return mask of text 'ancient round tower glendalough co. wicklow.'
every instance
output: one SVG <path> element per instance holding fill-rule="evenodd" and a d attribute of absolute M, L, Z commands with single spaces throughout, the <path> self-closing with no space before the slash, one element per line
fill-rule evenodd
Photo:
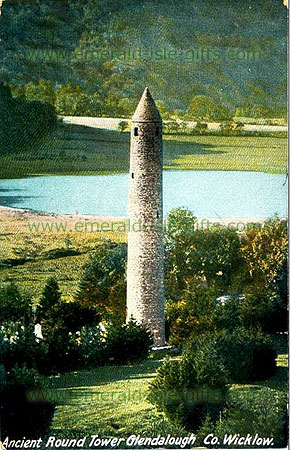
<path fill-rule="evenodd" d="M 162 119 L 148 88 L 146 88 L 137 107 L 132 119 L 131 130 L 130 169 L 129 204 L 129 213 L 130 227 L 128 235 L 127 297 L 127 319 L 134 318 L 137 322 L 141 323 L 151 332 L 156 346 L 163 346 L 165 342 L 164 286 L 164 257 L 162 223 L 162 168 L 163 164 L 162 141 Z"/>

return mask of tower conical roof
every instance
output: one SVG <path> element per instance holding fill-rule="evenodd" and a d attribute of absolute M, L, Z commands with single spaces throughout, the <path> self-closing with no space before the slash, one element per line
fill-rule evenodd
<path fill-rule="evenodd" d="M 148 87 L 146 87 L 143 93 L 138 105 L 132 118 L 132 121 L 139 122 L 161 122 L 162 120 L 160 114 Z"/>

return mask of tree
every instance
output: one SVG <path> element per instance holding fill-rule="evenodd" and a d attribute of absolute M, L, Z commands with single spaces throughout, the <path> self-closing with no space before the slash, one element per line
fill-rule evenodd
<path fill-rule="evenodd" d="M 103 110 L 102 98 L 98 92 L 95 92 L 89 96 L 88 101 L 88 112 L 90 116 L 94 117 L 98 117 L 102 116 Z"/>
<path fill-rule="evenodd" d="M 217 104 L 213 112 L 212 113 L 212 119 L 218 121 L 225 121 L 232 120 L 234 115 L 234 112 L 225 106 L 221 104 Z"/>
<path fill-rule="evenodd" d="M 202 276 L 195 276 L 186 281 L 186 286 L 182 293 L 182 298 L 177 301 L 171 301 L 169 300 L 166 306 L 166 313 L 170 329 L 170 343 L 174 345 L 184 344 L 190 336 L 198 336 L 201 334 L 214 329 L 214 320 L 213 315 L 216 303 L 216 292 L 213 287 L 209 287 Z"/>
<path fill-rule="evenodd" d="M 30 82 L 26 85 L 25 92 L 26 99 L 30 101 L 38 101 L 42 103 L 47 103 L 53 106 L 54 106 L 55 102 L 55 93 L 51 82 L 49 81 L 43 80 L 41 79 L 36 82 Z"/>
<path fill-rule="evenodd" d="M 102 317 L 107 317 L 112 315 L 118 317 L 124 321 L 126 314 L 126 283 L 125 279 L 126 273 L 126 262 L 127 248 L 125 244 L 117 244 L 110 242 L 99 246 L 96 252 L 85 265 L 83 269 L 83 274 L 80 281 L 78 292 L 76 297 L 83 305 L 95 307 L 100 313 Z"/>
<path fill-rule="evenodd" d="M 233 231 L 221 227 L 217 228 L 213 227 L 205 230 L 199 229 L 196 223 L 196 219 L 188 210 L 177 209 L 170 212 L 168 219 L 168 230 L 165 236 L 165 246 L 167 258 L 166 263 L 166 286 L 169 298 L 180 299 L 188 281 L 192 277 L 199 275 L 203 277 L 209 286 L 215 285 L 218 290 L 222 291 L 230 286 L 235 280 L 236 274 L 240 272 L 243 262 L 240 250 L 240 241 L 238 235 Z"/>
<path fill-rule="evenodd" d="M 288 243 L 287 232 L 287 226 L 286 221 L 276 217 L 274 217 L 266 222 L 260 231 L 249 231 L 246 235 L 245 242 L 241 249 L 242 253 L 247 265 L 250 277 L 251 284 L 258 288 L 264 289 L 270 287 L 278 273 L 287 256 L 287 247 Z"/>
<path fill-rule="evenodd" d="M 61 85 L 59 89 L 57 90 L 56 95 L 55 107 L 58 114 L 67 115 L 71 115 L 82 116 L 87 115 L 90 105 L 90 101 L 88 97 L 85 93 L 83 88 L 79 85 L 73 86 L 69 81 L 68 83 Z"/>
<path fill-rule="evenodd" d="M 3 284 L 0 288 L 0 312 L 1 324 L 5 323 L 18 322 L 22 325 L 26 325 L 32 317 L 32 311 L 31 298 L 27 295 L 22 295 L 19 290 L 15 283 L 9 283 L 7 284 Z"/>
<path fill-rule="evenodd" d="M 199 95 L 194 97 L 191 101 L 189 105 L 188 113 L 189 117 L 193 117 L 194 119 L 199 121 L 202 120 L 209 120 L 213 118 L 213 115 L 216 110 L 216 106 L 212 98 L 203 95 Z"/>
<path fill-rule="evenodd" d="M 45 104 L 35 101 L 28 102 L 26 99 L 12 97 L 8 87 L 0 84 L 0 99 L 1 103 L 0 124 L 0 145 L 2 152 L 9 153 L 15 153 L 20 150 L 22 151 L 35 148 L 33 147 L 57 125 L 57 117 L 53 107 L 47 103 Z"/>
<path fill-rule="evenodd" d="M 61 292 L 57 281 L 54 277 L 50 277 L 47 281 L 42 293 L 42 295 L 40 299 L 39 305 L 37 313 L 38 313 L 38 317 L 42 318 L 46 317 L 46 316 L 52 307 L 53 307 L 59 303 L 61 298 Z"/>

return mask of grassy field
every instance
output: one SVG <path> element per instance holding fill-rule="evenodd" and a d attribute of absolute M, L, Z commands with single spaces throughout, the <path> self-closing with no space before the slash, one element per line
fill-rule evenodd
<path fill-rule="evenodd" d="M 47 279 L 54 275 L 57 279 L 64 297 L 68 300 L 72 298 L 79 281 L 83 265 L 99 243 L 109 239 L 115 241 L 124 242 L 128 236 L 124 233 L 116 231 L 112 232 L 90 231 L 81 233 L 74 230 L 75 223 L 82 221 L 93 221 L 91 219 L 74 216 L 57 216 L 26 212 L 18 212 L 1 210 L 1 281 L 13 281 L 23 290 L 27 290 L 31 292 L 35 301 L 39 298 Z M 32 223 L 36 224 L 40 223 L 52 225 L 52 231 L 37 231 L 30 232 L 29 227 Z M 67 231 L 57 231 L 56 225 L 60 223 L 67 223 Z"/>
<path fill-rule="evenodd" d="M 3 156 L 0 177 L 4 179 L 48 174 L 99 174 L 120 173 L 129 171 L 129 133 L 121 133 L 114 131 L 72 124 L 64 124 L 49 137 L 40 142 L 34 150 L 26 153 Z M 287 162 L 287 141 L 286 137 L 228 136 L 198 136 L 164 135 L 164 169 L 195 170 L 228 170 L 259 171 L 273 173 L 285 173 Z"/>
<path fill-rule="evenodd" d="M 149 383 L 155 375 L 157 367 L 163 362 L 162 358 L 150 359 L 134 366 L 122 366 L 102 367 L 89 371 L 80 371 L 46 379 L 44 385 L 48 389 L 58 393 L 60 399 L 54 415 L 51 427 L 51 434 L 60 437 L 80 438 L 86 435 L 97 434 L 102 437 L 123 437 L 133 434 L 147 436 L 167 435 L 169 433 L 174 436 L 189 435 L 186 431 L 173 425 L 161 414 L 156 412 L 154 408 L 146 398 Z M 243 385 L 232 385 L 231 389 L 245 391 L 268 388 L 287 392 L 287 354 L 280 354 L 278 358 L 278 369 L 276 375 L 265 382 Z"/>

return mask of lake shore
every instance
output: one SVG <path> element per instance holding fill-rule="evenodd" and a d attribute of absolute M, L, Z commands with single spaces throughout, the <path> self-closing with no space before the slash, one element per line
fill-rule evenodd
<path fill-rule="evenodd" d="M 66 214 L 60 214 L 41 212 L 25 209 L 0 206 L 1 223 L 5 223 L 5 217 L 11 221 L 17 221 L 34 223 L 37 222 L 58 223 L 65 222 L 74 224 L 78 222 L 111 222 L 120 222 L 129 220 L 125 217 L 103 216 L 99 215 Z M 259 223 L 263 224 L 266 220 L 266 218 L 254 218 L 256 219 L 246 217 L 224 218 L 198 217 L 197 220 L 200 225 L 204 224 L 206 228 L 207 222 L 211 224 L 211 226 L 217 223 L 223 226 L 235 225 L 240 224 Z"/>

